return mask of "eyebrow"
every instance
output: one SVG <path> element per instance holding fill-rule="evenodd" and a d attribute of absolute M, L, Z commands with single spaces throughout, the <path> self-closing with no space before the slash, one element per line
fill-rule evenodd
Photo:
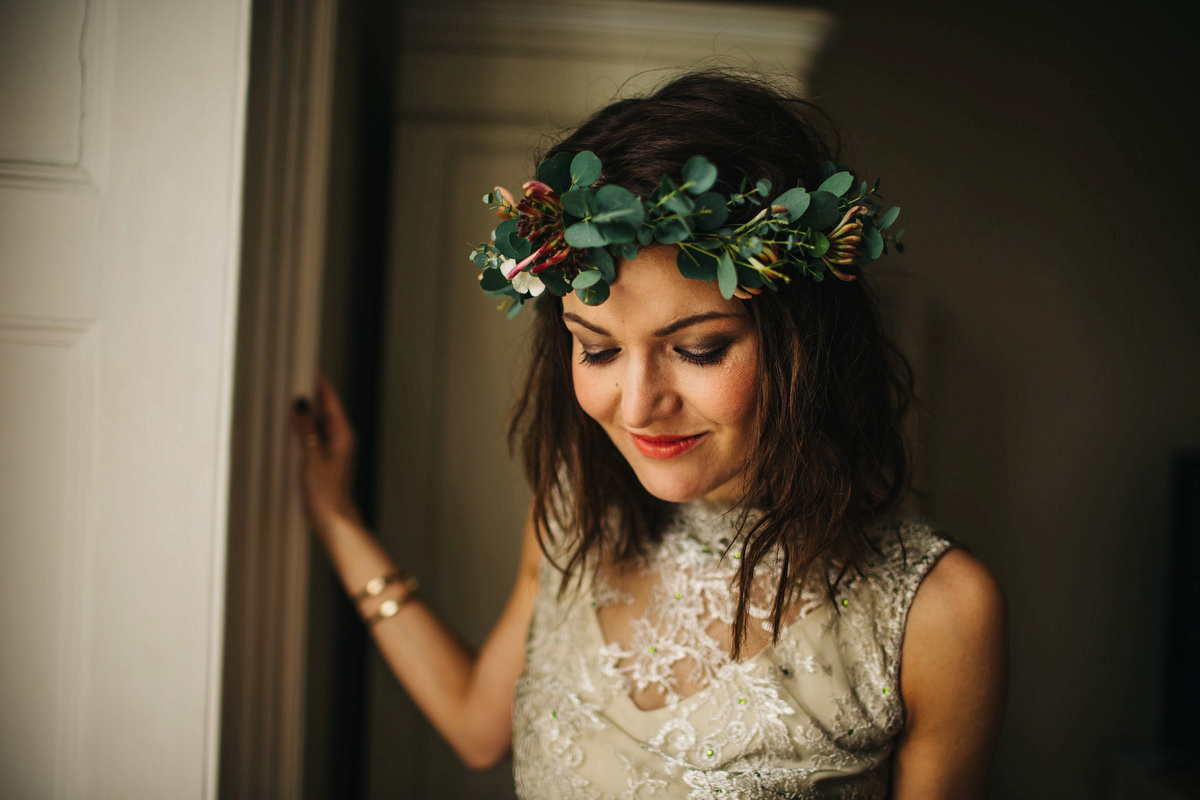
<path fill-rule="evenodd" d="M 715 319 L 738 318 L 743 315 L 726 312 L 709 311 L 686 316 L 672 322 L 654 331 L 652 335 L 656 337 L 664 337 L 690 326 Z M 562 318 L 573 322 L 601 336 L 611 336 L 610 332 L 589 322 L 576 314 L 569 312 L 563 312 Z"/>

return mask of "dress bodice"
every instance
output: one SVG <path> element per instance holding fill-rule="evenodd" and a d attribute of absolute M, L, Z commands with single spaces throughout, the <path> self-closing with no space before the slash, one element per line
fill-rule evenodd
<path fill-rule="evenodd" d="M 899 656 L 907 610 L 922 578 L 950 544 L 919 518 L 871 530 L 880 552 L 857 574 L 842 580 L 833 604 L 817 579 L 798 587 L 778 640 L 735 662 L 728 657 L 728 644 L 736 597 L 730 587 L 740 565 L 734 518 L 693 502 L 681 507 L 632 582 L 602 571 L 586 573 L 574 588 L 560 595 L 558 570 L 544 560 L 526 651 L 526 667 L 514 692 L 514 768 L 518 794 L 526 800 L 549 798 L 757 798 L 804 797 L 873 798 L 886 796 L 892 742 L 903 727 L 904 710 L 899 694 Z M 759 566 L 751 594 L 750 621 L 762 633 L 770 630 L 769 600 L 778 584 L 779 561 L 767 556 Z M 601 625 L 605 612 L 619 624 Z"/>

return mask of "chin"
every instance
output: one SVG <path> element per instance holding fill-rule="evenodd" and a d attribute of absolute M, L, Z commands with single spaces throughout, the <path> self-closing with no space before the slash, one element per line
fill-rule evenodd
<path fill-rule="evenodd" d="M 699 481 L 682 480 L 677 477 L 656 475 L 650 475 L 638 472 L 637 476 L 642 486 L 652 495 L 661 500 L 672 503 L 684 503 L 707 498 L 714 493 L 725 488 L 725 482 Z"/>

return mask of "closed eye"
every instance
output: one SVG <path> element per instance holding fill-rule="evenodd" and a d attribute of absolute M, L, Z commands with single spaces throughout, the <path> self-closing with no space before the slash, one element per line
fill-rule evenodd
<path fill-rule="evenodd" d="M 585 349 L 581 351 L 580 359 L 580 363 L 587 366 L 596 366 L 605 364 L 613 360 L 619 352 L 619 348 L 611 348 L 607 349 L 590 351 Z"/>
<path fill-rule="evenodd" d="M 712 366 L 720 363 L 724 358 L 732 343 L 724 343 L 715 347 L 697 351 L 680 348 L 675 348 L 675 352 L 686 362 L 698 366 Z"/>

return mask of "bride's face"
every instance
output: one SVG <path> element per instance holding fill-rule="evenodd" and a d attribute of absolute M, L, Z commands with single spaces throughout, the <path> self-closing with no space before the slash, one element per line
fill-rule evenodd
<path fill-rule="evenodd" d="M 609 299 L 597 307 L 585 305 L 573 293 L 563 299 L 563 320 L 573 337 L 573 378 L 575 394 L 583 410 L 602 426 L 650 493 L 671 503 L 703 498 L 716 502 L 733 502 L 741 497 L 746 461 L 755 442 L 758 364 L 757 331 L 741 300 L 723 298 L 715 285 L 682 277 L 675 266 L 676 247 L 655 244 L 642 250 L 637 259 L 621 262 Z"/>

